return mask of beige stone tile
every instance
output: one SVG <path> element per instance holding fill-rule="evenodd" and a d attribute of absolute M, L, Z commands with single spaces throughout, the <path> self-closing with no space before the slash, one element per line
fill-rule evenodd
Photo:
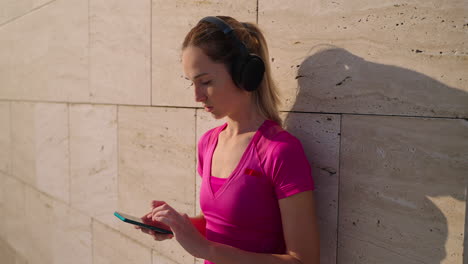
<path fill-rule="evenodd" d="M 70 168 L 71 172 L 70 187 L 70 202 L 73 207 L 81 210 L 94 217 L 105 224 L 112 226 L 116 224 L 113 213 L 117 208 L 117 106 L 91 105 L 86 105 L 78 104 L 70 106 Z"/>
<path fill-rule="evenodd" d="M 195 109 L 179 109 L 148 107 L 123 107 L 118 108 L 119 167 L 118 198 L 119 202 L 118 209 L 130 214 L 141 216 L 150 210 L 150 204 L 152 200 L 163 200 L 181 213 L 194 214 L 195 184 L 194 174 L 195 170 Z M 123 233 L 151 247 L 159 253 L 164 255 L 181 263 L 193 263 L 193 258 L 184 251 L 175 240 L 159 243 L 129 225 L 121 223 L 119 228 Z"/>
<path fill-rule="evenodd" d="M 64 201 L 68 201 L 69 189 L 68 143 L 68 108 L 66 104 L 57 104 L 13 102 L 11 106 L 12 142 L 12 175 L 21 179 L 27 183 L 36 186 L 41 190 L 50 194 Z"/>
<path fill-rule="evenodd" d="M 2 260 L 2 263 L 9 264 L 27 264 L 26 260 L 20 255 L 7 243 L 4 240 L 0 239 L 0 256 Z"/>
<path fill-rule="evenodd" d="M 102 224 L 97 221 L 93 221 L 92 227 L 93 233 L 93 264 L 103 264 L 110 263 L 114 264 L 132 263 L 151 264 L 151 252 L 150 248 L 142 246 L 141 244 L 125 236 L 121 233 Z"/>
<path fill-rule="evenodd" d="M 298 138 L 301 142 L 312 168 L 312 174 L 315 184 L 315 190 L 314 190 L 320 234 L 321 258 L 321 263 L 336 263 L 336 256 L 338 209 L 339 156 L 340 136 L 340 125 L 341 121 L 339 115 L 314 114 L 302 113 L 281 113 L 285 129 Z"/>
<path fill-rule="evenodd" d="M 35 159 L 36 177 L 35 181 L 38 189 L 47 193 L 63 201 L 68 202 L 69 198 L 70 179 L 69 172 L 69 138 L 68 105 L 64 104 L 44 103 L 36 103 L 34 111 L 34 119 L 35 129 L 34 133 L 35 147 Z"/>
<path fill-rule="evenodd" d="M 0 221 L 1 225 L 0 230 L 1 237 L 20 255 L 24 256 L 28 247 L 28 242 L 30 240 L 26 231 L 25 233 L 25 225 L 27 221 L 25 211 L 26 211 L 25 204 L 25 185 L 13 177 L 10 177 L 0 173 L 1 185 L 0 184 L 1 196 L 1 202 L 0 200 L 1 208 L 4 216 Z"/>
<path fill-rule="evenodd" d="M 35 103 L 17 102 L 11 102 L 11 128 L 12 166 L 12 175 L 31 185 L 35 185 L 36 181 L 36 163 L 35 132 L 35 121 L 34 117 L 35 107 Z"/>
<path fill-rule="evenodd" d="M 52 101 L 77 101 L 81 102 L 89 100 L 88 77 L 88 1 L 76 0 L 56 0 L 51 3 L 7 24 L 0 27 L 0 78 L 3 87 L 0 91 L 0 98 L 41 100 Z"/>
<path fill-rule="evenodd" d="M 230 1 L 182 1 L 152 0 L 152 104 L 166 106 L 196 106 L 193 89 L 189 88 L 190 82 L 184 79 L 184 75 L 180 59 L 181 53 L 180 49 L 185 36 L 194 25 L 201 19 L 206 16 L 215 15 L 226 15 L 231 16 L 242 21 L 256 21 L 256 10 L 257 2 L 252 0 Z"/>
<path fill-rule="evenodd" d="M 259 24 L 266 34 L 269 43 L 273 74 L 280 88 L 285 105 L 283 109 L 291 109 L 299 111 L 350 113 L 368 113 L 437 116 L 467 116 L 468 82 L 464 72 L 467 66 L 467 61 L 462 59 L 468 51 L 464 38 L 464 19 L 468 6 L 461 1 L 442 3 L 437 1 L 406 3 L 405 4 L 377 1 L 355 1 L 339 2 L 298 0 L 286 3 L 277 1 L 259 1 Z"/>
<path fill-rule="evenodd" d="M 0 210 L 1 212 L 5 212 L 5 209 L 6 197 L 4 188 L 5 184 L 6 174 L 0 171 Z M 1 220 L 0 218 L 0 240 L 2 239 L 6 240 L 6 228 L 4 222 L 6 221 L 2 218 Z"/>
<path fill-rule="evenodd" d="M 465 120 L 364 116 L 352 116 L 344 115 L 342 125 L 341 163 L 338 251 L 338 263 L 358 262 L 363 263 L 457 263 L 462 262 L 466 200 L 467 142 L 468 128 Z"/>
<path fill-rule="evenodd" d="M 11 131 L 10 127 L 11 121 L 10 116 L 11 118 L 10 111 L 10 103 L 5 101 L 0 101 L 0 122 L 2 129 L 0 129 L 0 173 L 2 173 L 10 175 L 11 171 L 10 172 L 11 164 Z"/>
<path fill-rule="evenodd" d="M 117 1 L 91 0 L 90 5 L 90 94 L 92 102 L 98 102 L 139 105 L 149 105 L 151 98 L 150 69 L 150 39 L 151 1 L 141 0 L 131 2 L 122 0 Z"/>
<path fill-rule="evenodd" d="M 30 187 L 26 187 L 25 195 L 26 213 L 26 232 L 30 238 L 28 241 L 28 245 L 25 256 L 30 263 L 92 263 L 91 235 L 91 218 L 84 215 L 69 207 L 63 203 L 53 199 L 49 196 L 42 193 Z"/>
<path fill-rule="evenodd" d="M 53 206 L 54 225 L 53 226 L 53 239 L 54 243 L 53 248 L 54 263 L 92 264 L 92 241 L 91 218 L 72 208 L 60 202 L 54 201 Z"/>
<path fill-rule="evenodd" d="M 155 251 L 152 251 L 152 264 L 178 264 L 178 262 L 172 260 L 159 254 Z"/>
<path fill-rule="evenodd" d="M 37 8 L 43 5 L 53 1 L 54 0 L 3 0 L 0 4 L 0 10 L 3 10 L 0 13 L 0 25 L 7 23 L 12 20 L 23 16 Z"/>
<path fill-rule="evenodd" d="M 196 137 L 197 143 L 196 150 L 197 166 L 198 164 L 198 142 L 200 138 L 204 133 L 213 128 L 222 125 L 227 121 L 224 119 L 220 119 L 218 120 L 212 117 L 210 113 L 205 112 L 204 110 L 199 109 L 197 110 Z M 195 174 L 196 186 L 196 210 L 195 214 L 197 215 L 201 212 L 199 200 L 199 193 L 201 185 L 201 177 L 196 170 Z"/>
<path fill-rule="evenodd" d="M 11 102 L 12 146 L 12 175 L 64 201 L 69 201 L 69 171 L 68 148 L 68 109 L 67 104 Z"/>

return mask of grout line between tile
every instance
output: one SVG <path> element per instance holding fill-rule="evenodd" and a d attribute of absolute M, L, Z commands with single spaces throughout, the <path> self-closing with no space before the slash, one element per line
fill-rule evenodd
<path fill-rule="evenodd" d="M 92 96 L 91 87 L 91 73 L 90 75 L 91 69 L 91 50 L 91 22 L 90 15 L 91 9 L 90 4 L 91 6 L 91 0 L 88 0 L 88 34 L 87 57 L 87 77 L 88 95 L 87 95 L 89 100 L 91 101 L 91 94 Z"/>
<path fill-rule="evenodd" d="M 67 110 L 68 121 L 67 119 L 68 125 L 68 150 L 68 185 L 69 183 L 68 190 L 69 188 L 68 197 L 68 202 L 71 207 L 72 202 L 71 197 L 72 199 L 72 193 L 71 195 L 72 189 L 72 185 L 71 162 L 72 157 L 71 146 L 71 124 L 70 119 L 71 108 L 72 108 L 70 104 L 67 104 Z"/>
<path fill-rule="evenodd" d="M 2 27 L 12 22 L 30 14 L 40 9 L 57 1 L 58 0 L 52 0 L 30 10 L 23 14 L 12 18 L 0 24 L 0 27 Z"/>
<path fill-rule="evenodd" d="M 149 87 L 150 91 L 150 105 L 153 105 L 152 89 L 153 85 L 152 74 L 152 65 L 153 67 L 152 60 L 152 54 L 153 56 L 152 49 L 152 32 L 153 34 L 152 25 L 152 8 L 153 10 L 152 0 L 148 0 L 150 1 L 150 39 L 149 44 L 150 42 L 149 53 L 150 63 L 149 67 L 150 69 L 149 73 L 150 77 L 150 83 Z"/>
<path fill-rule="evenodd" d="M 116 121 L 116 151 L 117 165 L 116 180 L 115 185 L 116 183 L 116 202 L 115 206 L 116 210 L 120 210 L 119 203 L 119 189 L 120 169 L 120 163 L 119 152 L 120 154 L 119 147 L 119 128 L 120 130 L 119 123 L 119 114 L 120 108 L 118 104 L 116 107 L 116 117 L 115 115 Z"/>
<path fill-rule="evenodd" d="M 94 226 L 94 217 L 91 217 L 90 226 L 91 242 L 91 263 L 93 264 L 94 262 L 94 247 L 95 243 Z"/>
<path fill-rule="evenodd" d="M 335 263 L 338 263 L 338 252 L 339 232 L 339 225 L 340 217 L 339 219 L 340 207 L 340 189 L 341 167 L 342 139 L 343 135 L 342 126 L 343 120 L 343 116 L 341 113 L 340 118 L 340 122 L 339 127 L 340 127 L 339 131 L 340 135 L 339 139 L 338 158 L 338 180 L 337 187 L 338 185 L 337 196 L 337 202 L 336 200 L 337 208 L 336 235 L 336 242 L 335 255 L 336 259 Z"/>
<path fill-rule="evenodd" d="M 465 180 L 465 225 L 464 232 L 463 251 L 463 264 L 468 264 L 468 220 L 468 180 Z"/>
<path fill-rule="evenodd" d="M 319 112 L 309 111 L 311 112 L 303 111 L 278 111 L 281 113 L 295 113 L 312 114 L 335 115 L 341 115 L 364 116 L 389 117 L 415 118 L 439 119 L 460 120 L 468 120 L 468 116 L 455 117 L 443 116 L 417 116 L 411 115 L 393 114 L 368 114 L 340 112 Z M 115 105 L 119 106 L 142 107 L 170 108 L 177 109 L 202 109 L 201 107 L 185 106 L 158 105 L 140 105 L 109 103 L 87 102 L 77 102 L 55 101 L 39 100 L 17 99 L 0 99 L 0 102 L 4 101 L 17 102 L 43 103 L 54 103 L 73 104 L 77 105 L 81 104 L 90 105 Z"/>
<path fill-rule="evenodd" d="M 9 139 L 9 161 L 7 175 L 12 176 L 13 176 L 13 128 L 12 124 L 13 124 L 12 102 L 8 101 L 9 107 Z"/>

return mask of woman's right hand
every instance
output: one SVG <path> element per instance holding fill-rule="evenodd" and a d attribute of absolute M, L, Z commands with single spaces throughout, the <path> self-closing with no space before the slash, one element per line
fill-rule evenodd
<path fill-rule="evenodd" d="M 149 229 L 135 225 L 135 229 L 140 229 L 142 232 L 152 236 L 155 240 L 160 241 L 161 241 L 174 238 L 173 237 L 173 235 L 169 234 L 162 234 L 157 232 L 150 229 Z M 142 222 L 146 224 L 155 226 L 170 230 L 170 228 L 161 222 L 153 221 L 151 216 L 153 212 L 151 212 L 141 217 Z"/>

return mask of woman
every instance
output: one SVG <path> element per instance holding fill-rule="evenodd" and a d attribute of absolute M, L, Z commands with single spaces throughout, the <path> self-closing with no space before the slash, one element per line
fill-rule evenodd
<path fill-rule="evenodd" d="M 216 119 L 225 118 L 226 123 L 205 133 L 198 142 L 198 171 L 202 179 L 200 194 L 201 216 L 191 217 L 179 213 L 164 201 L 153 201 L 151 211 L 142 218 L 146 223 L 163 226 L 172 230 L 177 241 L 193 256 L 205 259 L 205 263 L 256 263 L 319 263 L 319 240 L 313 193 L 314 186 L 310 168 L 300 142 L 293 136 L 282 129 L 277 107 L 279 100 L 271 76 L 266 41 L 256 25 L 249 23 L 241 23 L 230 17 L 205 17 L 187 34 L 182 46 L 182 64 L 187 79 L 193 82 L 196 100 Z M 172 239 L 172 235 L 157 234 L 147 229 L 141 230 L 158 240 Z"/>

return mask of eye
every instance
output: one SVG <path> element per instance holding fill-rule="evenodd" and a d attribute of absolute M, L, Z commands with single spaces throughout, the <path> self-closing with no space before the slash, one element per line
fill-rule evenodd
<path fill-rule="evenodd" d="M 211 79 L 210 81 L 202 82 L 203 85 L 207 85 L 211 83 Z"/>

